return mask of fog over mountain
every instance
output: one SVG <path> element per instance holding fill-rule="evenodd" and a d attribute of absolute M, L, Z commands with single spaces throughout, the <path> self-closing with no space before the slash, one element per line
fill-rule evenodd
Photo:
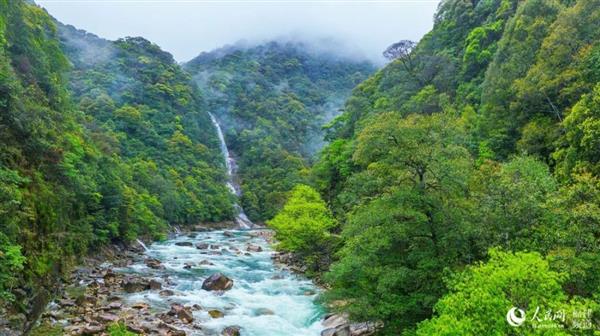
<path fill-rule="evenodd" d="M 336 46 L 344 46 L 344 51 L 382 62 L 381 51 L 399 39 L 417 40 L 432 27 L 432 18 L 439 1 L 435 0 L 342 2 L 338 1 L 284 1 L 278 2 L 249 0 L 219 1 L 196 0 L 190 1 L 172 0 L 150 1 L 73 1 L 37 0 L 39 4 L 57 19 L 111 40 L 126 36 L 142 36 L 156 43 L 169 52 L 180 62 L 187 61 L 200 53 L 243 40 L 247 43 L 256 44 L 273 39 L 297 39 L 313 41 L 337 39 Z"/>

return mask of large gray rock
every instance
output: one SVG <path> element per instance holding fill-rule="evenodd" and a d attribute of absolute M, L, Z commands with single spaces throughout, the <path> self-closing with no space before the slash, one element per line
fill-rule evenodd
<path fill-rule="evenodd" d="M 261 246 L 252 244 L 248 244 L 247 247 L 247 251 L 254 252 L 262 252 L 263 250 Z"/>
<path fill-rule="evenodd" d="M 160 260 L 152 258 L 148 258 L 144 261 L 147 266 L 154 269 L 164 269 L 164 267 L 161 262 Z"/>
<path fill-rule="evenodd" d="M 161 282 L 154 279 L 151 279 L 148 285 L 149 289 L 154 290 L 158 290 L 162 289 L 162 284 Z"/>
<path fill-rule="evenodd" d="M 227 326 L 229 327 L 224 328 L 221 333 L 222 336 L 238 336 L 242 335 L 240 333 L 241 327 L 237 326 Z"/>
<path fill-rule="evenodd" d="M 168 314 L 171 315 L 177 316 L 179 319 L 185 323 L 191 323 L 194 319 L 190 307 L 186 307 L 180 304 L 175 303 L 171 305 L 171 309 Z"/>
<path fill-rule="evenodd" d="M 224 290 L 230 290 L 233 286 L 233 280 L 232 280 L 220 273 L 215 273 L 205 280 L 202 285 L 202 289 L 209 291 Z"/>
<path fill-rule="evenodd" d="M 343 325 L 348 323 L 348 316 L 345 314 L 333 314 L 326 316 L 322 324 L 326 328 L 334 328 L 338 326 Z"/>
<path fill-rule="evenodd" d="M 378 327 L 381 327 L 381 323 L 366 322 L 358 323 L 354 323 L 349 321 L 347 314 L 333 314 L 326 316 L 322 324 L 326 329 L 321 332 L 321 336 L 364 336 L 373 335 Z"/>
<path fill-rule="evenodd" d="M 197 243 L 196 246 L 197 249 L 204 250 L 209 248 L 209 244 L 205 243 Z"/>
<path fill-rule="evenodd" d="M 122 284 L 122 288 L 128 293 L 132 293 L 139 292 L 149 289 L 149 283 L 146 281 L 142 279 L 134 278 L 128 278 L 124 280 Z"/>

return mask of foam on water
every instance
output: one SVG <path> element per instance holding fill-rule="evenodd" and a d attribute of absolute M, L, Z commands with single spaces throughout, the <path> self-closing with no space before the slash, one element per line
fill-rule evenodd
<path fill-rule="evenodd" d="M 168 309 L 171 303 L 181 303 L 187 305 L 199 304 L 203 310 L 193 312 L 196 322 L 203 327 L 204 332 L 187 330 L 189 335 L 205 335 L 207 330 L 217 335 L 226 326 L 237 325 L 242 326 L 242 335 L 253 336 L 304 336 L 319 335 L 323 328 L 321 322 L 323 310 L 315 301 L 318 290 L 310 281 L 275 266 L 271 259 L 272 249 L 262 238 L 252 236 L 250 231 L 232 231 L 233 237 L 226 237 L 221 230 L 196 234 L 195 238 L 180 236 L 168 241 L 152 244 L 146 253 L 151 257 L 159 259 L 165 267 L 164 271 L 147 268 L 143 263 L 137 263 L 121 271 L 139 273 L 163 278 L 163 288 L 175 290 L 175 295 L 167 298 L 158 296 L 158 291 L 148 291 L 129 295 L 125 298 L 131 302 L 146 301 L 157 309 Z M 234 280 L 234 287 L 221 295 L 200 289 L 205 278 L 216 272 L 220 272 Z M 214 245 L 206 250 L 200 250 L 193 247 L 178 246 L 174 243 L 185 241 Z M 225 312 L 225 317 L 213 319 L 206 312 L 211 309 L 217 309 Z M 246 252 L 248 244 L 258 245 L 263 248 L 263 252 Z M 184 263 L 191 263 L 195 265 L 192 269 L 183 269 Z M 205 260 L 215 265 L 197 265 Z M 170 283 L 164 280 L 167 275 Z M 221 255 L 214 254 L 217 250 Z"/>

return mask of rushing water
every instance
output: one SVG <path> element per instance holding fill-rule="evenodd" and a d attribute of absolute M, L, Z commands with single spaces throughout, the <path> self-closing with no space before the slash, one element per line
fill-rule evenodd
<path fill-rule="evenodd" d="M 195 238 L 188 236 L 179 236 L 170 240 L 150 245 L 146 253 L 150 257 L 159 259 L 166 268 L 162 270 L 151 269 L 141 262 L 121 271 L 140 273 L 163 280 L 163 288 L 175 290 L 175 295 L 170 297 L 161 297 L 157 291 L 129 294 L 125 299 L 133 303 L 144 301 L 159 309 L 166 309 L 174 302 L 190 305 L 199 304 L 203 309 L 194 312 L 195 323 L 200 324 L 204 331 L 189 329 L 188 335 L 218 335 L 223 328 L 233 325 L 242 326 L 242 336 L 318 336 L 323 328 L 321 322 L 323 311 L 314 301 L 318 291 L 312 282 L 275 265 L 271 259 L 272 250 L 267 242 L 250 231 L 231 231 L 233 236 L 225 235 L 223 231 L 199 232 Z M 234 280 L 234 288 L 221 294 L 201 289 L 203 280 L 215 272 L 220 272 Z M 194 247 L 176 246 L 176 242 L 208 243 L 214 246 L 206 250 L 199 250 Z M 217 309 L 225 313 L 224 318 L 211 318 L 206 311 L 211 309 Z M 247 252 L 248 244 L 262 246 L 263 252 Z M 186 263 L 195 265 L 190 269 L 183 269 Z"/>
<path fill-rule="evenodd" d="M 227 185 L 231 192 L 239 198 L 241 195 L 241 187 L 236 183 L 235 178 L 237 167 L 235 160 L 229 152 L 221 127 L 219 123 L 213 114 L 209 113 L 212 122 L 216 129 L 220 143 L 221 150 L 226 166 L 228 178 Z M 248 229 L 253 227 L 254 225 L 248 218 L 243 209 L 238 203 L 234 203 L 234 207 L 237 213 L 235 220 L 239 227 L 243 229 Z"/>

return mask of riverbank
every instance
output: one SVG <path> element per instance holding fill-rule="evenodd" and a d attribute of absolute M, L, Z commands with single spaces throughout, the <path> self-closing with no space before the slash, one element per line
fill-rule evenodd
<path fill-rule="evenodd" d="M 115 251 L 115 259 L 102 262 L 98 260 L 88 266 L 78 268 L 69 279 L 60 297 L 49 305 L 33 335 L 105 335 L 111 325 L 122 323 L 123 328 L 138 334 L 155 335 L 235 335 L 238 331 L 243 335 L 281 335 L 277 331 L 269 332 L 267 328 L 277 327 L 291 331 L 290 335 L 296 335 L 295 327 L 304 335 L 320 335 L 323 310 L 313 303 L 318 290 L 307 280 L 297 276 L 284 265 L 276 265 L 271 261 L 272 253 L 268 241 L 271 235 L 269 231 L 211 231 L 207 232 L 181 233 L 167 242 L 152 244 L 149 251 L 145 251 L 141 245 L 135 244 L 128 249 Z M 221 270 L 229 274 L 235 285 L 231 291 L 207 291 L 200 288 L 202 279 Z M 257 300 L 262 300 L 262 307 L 256 306 Z M 257 334 L 258 330 L 267 330 L 267 333 Z"/>

